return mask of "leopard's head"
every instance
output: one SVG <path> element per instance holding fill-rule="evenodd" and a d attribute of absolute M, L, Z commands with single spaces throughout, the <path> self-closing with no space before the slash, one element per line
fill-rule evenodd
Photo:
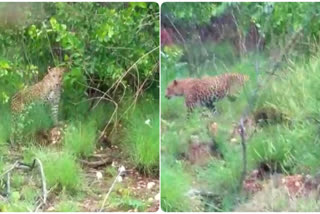
<path fill-rule="evenodd" d="M 179 81 L 175 80 L 169 84 L 166 90 L 165 98 L 170 99 L 175 96 L 182 96 L 183 94 L 183 89 L 182 85 Z"/>
<path fill-rule="evenodd" d="M 48 67 L 48 75 L 53 84 L 58 85 L 60 85 L 62 81 L 63 77 L 63 75 L 66 71 L 67 73 L 67 68 L 61 67 L 52 67 L 54 68 Z"/>

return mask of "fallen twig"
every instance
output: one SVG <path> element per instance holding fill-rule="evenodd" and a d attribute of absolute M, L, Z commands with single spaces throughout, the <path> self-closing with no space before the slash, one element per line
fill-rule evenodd
<path fill-rule="evenodd" d="M 124 166 L 121 166 L 118 171 L 119 172 L 115 179 L 114 180 L 105 197 L 102 204 L 100 209 L 99 212 L 102 212 L 104 208 L 106 202 L 116 183 L 118 179 L 122 174 L 125 170 Z"/>
<path fill-rule="evenodd" d="M 126 70 L 118 80 L 114 82 L 112 86 L 108 89 L 98 101 L 92 108 L 93 110 L 100 102 L 112 89 L 116 90 L 118 86 L 123 79 L 128 73 L 129 72 L 144 58 L 152 53 L 158 49 L 160 48 L 158 46 L 154 48 L 153 49 L 146 53 L 142 56 Z"/>
<path fill-rule="evenodd" d="M 6 195 L 9 196 L 11 188 L 10 190 L 10 172 L 8 172 L 7 175 L 6 191 Z"/>
<path fill-rule="evenodd" d="M 18 164 L 19 166 L 19 161 L 17 161 L 10 167 L 8 168 L 10 169 L 8 169 L 0 175 L 0 178 L 4 176 L 10 172 L 11 171 L 15 169 Z"/>
<path fill-rule="evenodd" d="M 243 120 L 243 118 L 241 118 L 240 123 L 240 130 L 241 142 L 243 158 L 243 167 L 240 182 L 239 186 L 241 191 L 243 183 L 243 182 L 245 179 L 247 172 L 247 152 L 245 136 L 245 130 Z"/>
<path fill-rule="evenodd" d="M 39 166 L 40 170 L 41 177 L 42 183 L 43 198 L 43 202 L 45 205 L 47 200 L 47 196 L 46 181 L 45 176 L 42 163 L 38 158 L 35 158 L 35 159 L 37 162 Z"/>
<path fill-rule="evenodd" d="M 10 193 L 10 179 L 11 171 L 13 171 L 15 169 L 27 169 L 32 170 L 34 167 L 36 162 L 39 165 L 42 183 L 43 200 L 42 204 L 46 204 L 47 197 L 46 182 L 45 176 L 42 163 L 38 158 L 35 158 L 32 164 L 31 165 L 25 164 L 21 162 L 17 161 L 10 167 L 4 172 L 0 175 L 0 178 L 6 175 L 7 176 L 6 187 L 6 194 L 9 195 Z"/>
<path fill-rule="evenodd" d="M 78 160 L 81 161 L 79 162 L 89 167 L 96 168 L 103 166 L 108 165 L 112 163 L 112 160 L 109 158 L 105 158 L 107 159 L 104 159 L 96 161 Z"/>

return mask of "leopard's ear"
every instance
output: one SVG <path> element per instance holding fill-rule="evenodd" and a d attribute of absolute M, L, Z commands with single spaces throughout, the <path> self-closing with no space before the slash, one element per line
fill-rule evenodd
<path fill-rule="evenodd" d="M 48 65 L 47 71 L 49 72 L 51 69 L 50 65 L 49 67 Z"/>
<path fill-rule="evenodd" d="M 177 82 L 179 81 L 175 80 L 173 81 L 174 85 L 177 85 L 179 83 Z"/>

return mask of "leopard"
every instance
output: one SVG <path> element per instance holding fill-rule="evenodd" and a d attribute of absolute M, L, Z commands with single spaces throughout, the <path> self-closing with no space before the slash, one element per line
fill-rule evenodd
<path fill-rule="evenodd" d="M 187 78 L 178 80 L 176 79 L 171 82 L 168 86 L 166 90 L 165 97 L 168 99 L 181 96 L 185 98 L 185 104 L 188 110 L 188 114 L 192 112 L 196 106 L 202 106 L 207 108 L 214 113 L 216 113 L 216 107 L 215 103 L 224 98 L 228 97 L 230 101 L 234 101 L 236 99 L 236 95 L 241 87 L 249 80 L 249 76 L 241 73 L 230 72 L 214 76 L 207 76 L 200 78 Z"/>
<path fill-rule="evenodd" d="M 51 115 L 54 125 L 58 125 L 58 115 L 62 86 L 63 75 L 68 69 L 64 67 L 48 67 L 48 72 L 43 78 L 43 79 L 35 84 L 28 87 L 22 90 L 17 92 L 11 99 L 11 110 L 13 118 L 12 123 L 13 121 L 13 134 L 11 138 L 11 142 L 13 142 L 19 128 L 17 126 L 17 119 L 19 115 L 23 114 L 27 107 L 31 105 L 37 101 L 48 104 L 51 109 Z"/>

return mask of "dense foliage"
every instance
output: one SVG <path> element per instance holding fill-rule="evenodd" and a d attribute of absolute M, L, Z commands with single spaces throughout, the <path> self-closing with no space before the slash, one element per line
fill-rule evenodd
<path fill-rule="evenodd" d="M 1 11 L 10 11 L 11 15 L 7 14 L 1 22 L 0 49 L 0 70 L 2 91 L 1 96 L 1 102 L 7 102 L 11 94 L 21 88 L 39 73 L 44 74 L 48 66 L 66 65 L 71 69 L 64 80 L 65 97 L 69 105 L 81 101 L 85 98 L 84 94 L 89 86 L 103 90 L 111 87 L 120 78 L 122 90 L 127 88 L 132 91 L 137 90 L 146 79 L 145 87 L 157 77 L 157 70 L 159 37 L 158 4 L 136 3 L 125 3 L 121 4 L 111 3 L 74 3 L 40 4 L 18 3 L 16 4 L 1 4 Z M 16 22 L 11 18 L 12 13 L 22 19 Z"/>

